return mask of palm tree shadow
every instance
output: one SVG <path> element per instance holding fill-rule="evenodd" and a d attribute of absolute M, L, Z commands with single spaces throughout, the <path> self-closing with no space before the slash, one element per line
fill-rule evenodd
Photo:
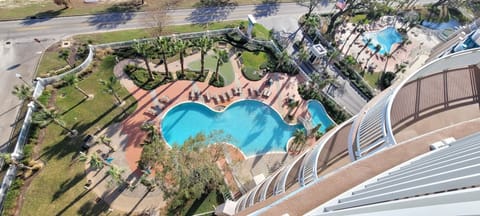
<path fill-rule="evenodd" d="M 139 10 L 140 8 L 138 4 L 132 2 L 130 3 L 123 3 L 115 4 L 110 7 L 106 9 L 100 13 L 93 16 L 88 19 L 88 24 L 92 26 L 96 26 L 97 29 L 112 29 L 116 28 L 120 25 L 124 24 L 131 20 L 136 16 L 135 12 Z"/>
<path fill-rule="evenodd" d="M 20 23 L 23 25 L 33 25 L 39 23 L 48 21 L 52 19 L 61 15 L 66 8 L 63 8 L 59 10 L 50 10 L 36 13 L 35 15 L 25 17 L 23 21 Z"/>
<path fill-rule="evenodd" d="M 69 109 L 65 111 L 60 114 L 62 116 L 66 114 L 70 111 L 74 109 L 85 101 L 86 101 L 87 98 L 83 98 L 83 99 L 73 106 L 69 108 Z"/>
<path fill-rule="evenodd" d="M 263 0 L 262 3 L 255 6 L 255 14 L 253 14 L 257 17 L 264 17 L 274 15 L 278 13 L 279 9 L 279 5 L 278 0 Z"/>
<path fill-rule="evenodd" d="M 223 1 L 209 0 L 205 0 L 198 3 L 193 7 L 197 8 L 191 12 L 190 16 L 185 19 L 195 24 L 205 24 L 211 22 L 225 20 L 228 16 L 239 4 L 235 2 Z"/>

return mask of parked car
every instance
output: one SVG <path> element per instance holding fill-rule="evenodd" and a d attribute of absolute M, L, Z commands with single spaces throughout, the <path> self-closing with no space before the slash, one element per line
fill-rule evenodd
<path fill-rule="evenodd" d="M 97 143 L 94 136 L 92 135 L 88 135 L 83 139 L 83 143 L 81 147 L 82 151 L 88 151 L 88 149 L 95 145 Z"/>

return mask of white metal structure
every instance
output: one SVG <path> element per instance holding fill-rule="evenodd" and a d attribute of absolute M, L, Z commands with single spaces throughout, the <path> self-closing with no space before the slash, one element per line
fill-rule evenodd
<path fill-rule="evenodd" d="M 450 144 L 446 147 L 428 153 L 413 159 L 390 170 L 362 184 L 317 208 L 308 213 L 308 215 L 343 215 L 351 213 L 356 213 L 355 209 L 368 206 L 374 206 L 368 211 L 364 207 L 362 213 L 374 213 L 382 209 L 385 211 L 389 208 L 382 208 L 382 205 L 390 207 L 395 203 L 405 203 L 393 209 L 408 216 L 413 207 L 422 207 L 424 212 L 437 212 L 437 204 L 439 198 L 452 203 L 459 202 L 452 197 L 461 197 L 463 193 L 467 193 L 478 194 L 480 182 L 480 132 Z M 462 206 L 469 207 L 470 211 L 462 211 L 462 213 L 479 213 L 480 209 L 478 205 L 480 200 L 477 196 L 472 202 L 463 203 Z M 415 204 L 407 200 L 412 199 L 422 204 Z M 453 191 L 455 191 L 454 195 L 449 194 Z"/>

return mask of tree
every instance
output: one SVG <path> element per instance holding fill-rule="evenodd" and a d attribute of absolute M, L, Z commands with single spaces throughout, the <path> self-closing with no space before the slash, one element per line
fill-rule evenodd
<path fill-rule="evenodd" d="M 383 72 L 385 73 L 386 72 L 389 60 L 392 56 L 391 53 L 387 53 L 384 55 L 386 58 L 386 59 Z"/>
<path fill-rule="evenodd" d="M 177 211 L 183 207 L 188 201 L 194 200 L 211 191 L 217 190 L 223 187 L 224 183 L 222 174 L 215 162 L 224 151 L 209 151 L 210 147 L 207 147 L 208 144 L 217 143 L 217 144 L 225 142 L 230 137 L 213 133 L 214 137 L 200 133 L 188 139 L 180 146 L 174 145 L 171 150 L 158 152 L 162 159 L 157 161 L 161 169 L 156 171 L 156 180 L 163 193 L 165 200 L 169 201 L 169 211 Z"/>
<path fill-rule="evenodd" d="M 115 76 L 111 76 L 109 79 L 105 80 L 99 80 L 100 83 L 103 87 L 103 91 L 106 93 L 113 95 L 116 100 L 116 104 L 119 105 L 122 103 L 122 102 L 117 93 L 117 90 L 119 83 L 116 77 Z"/>
<path fill-rule="evenodd" d="M 126 171 L 122 169 L 121 169 L 114 165 L 111 165 L 109 170 L 107 171 L 107 175 L 111 177 L 109 184 L 121 185 L 124 181 L 122 174 Z"/>
<path fill-rule="evenodd" d="M 149 62 L 148 60 L 151 53 L 151 44 L 148 42 L 143 42 L 137 41 L 131 46 L 144 62 L 146 66 L 149 75 L 149 79 L 154 81 L 154 77 L 152 72 L 150 68 Z"/>
<path fill-rule="evenodd" d="M 25 85 L 21 84 L 23 85 L 18 85 L 14 86 L 14 90 L 12 91 L 12 95 L 13 94 L 19 98 L 21 100 L 27 100 L 32 101 L 43 110 L 46 110 L 46 107 L 35 98 L 33 96 L 33 91 L 30 86 Z"/>
<path fill-rule="evenodd" d="M 284 66 L 288 62 L 289 58 L 289 57 L 288 53 L 284 50 L 285 51 L 282 51 L 280 55 L 279 55 L 277 59 L 276 70 L 278 70 Z"/>
<path fill-rule="evenodd" d="M 298 58 L 300 62 L 305 62 L 309 59 L 310 55 L 308 51 L 304 48 L 302 47 L 303 48 L 299 49 L 298 54 Z"/>
<path fill-rule="evenodd" d="M 367 41 L 357 55 L 355 59 L 357 62 L 358 60 L 358 59 L 362 52 L 370 45 L 371 45 L 372 38 L 368 38 Z"/>
<path fill-rule="evenodd" d="M 345 0 L 345 6 L 343 9 L 339 9 L 337 12 L 333 13 L 330 19 L 327 29 L 326 33 L 330 35 L 332 39 L 333 38 L 334 38 L 335 31 L 334 30 L 336 26 L 336 20 L 340 17 L 353 11 L 359 9 L 368 9 L 370 5 L 370 4 L 374 3 L 374 1 L 368 0 Z"/>
<path fill-rule="evenodd" d="M 163 35 L 164 35 L 165 28 L 169 22 L 170 18 L 168 15 L 168 8 L 163 4 L 153 10 L 149 10 L 146 12 L 147 14 L 150 19 L 147 19 L 147 24 L 150 25 L 150 33 L 152 37 L 159 37 Z"/>
<path fill-rule="evenodd" d="M 154 42 L 156 42 L 156 46 L 159 51 L 159 52 L 162 57 L 162 59 L 165 71 L 166 78 L 169 78 L 169 72 L 168 67 L 167 56 L 171 54 L 173 49 L 172 48 L 171 44 L 170 39 L 169 37 L 160 37 Z"/>
<path fill-rule="evenodd" d="M 106 164 L 104 160 L 95 153 L 91 154 L 89 158 L 85 153 L 80 153 L 82 154 L 80 157 L 79 161 L 84 161 L 82 162 L 88 161 L 89 164 L 91 168 L 95 169 L 93 170 L 98 170 L 103 168 Z"/>
<path fill-rule="evenodd" d="M 66 127 L 64 122 L 60 120 L 60 116 L 59 115 L 56 111 L 52 110 L 45 109 L 44 111 L 43 109 L 38 112 L 35 112 L 32 118 L 32 121 L 37 124 L 41 127 L 45 127 L 46 126 L 52 122 L 59 126 L 70 134 L 73 135 L 77 134 L 77 132 Z"/>
<path fill-rule="evenodd" d="M 307 13 L 305 15 L 306 18 L 309 18 L 314 10 L 318 5 L 321 1 L 322 0 L 296 0 L 298 4 L 302 5 L 306 5 L 308 9 Z"/>
<path fill-rule="evenodd" d="M 299 149 L 297 148 L 303 148 L 306 142 L 306 138 L 305 131 L 301 129 L 296 129 L 293 135 L 292 145 L 289 150 L 296 151 Z"/>
<path fill-rule="evenodd" d="M 374 51 L 367 60 L 365 65 L 368 67 L 368 64 L 372 57 L 376 55 L 381 49 L 381 45 L 379 44 L 377 44 L 374 49 Z"/>
<path fill-rule="evenodd" d="M 320 21 L 318 16 L 316 16 L 312 15 L 312 16 L 305 17 L 305 20 L 303 24 L 305 28 L 305 32 L 303 34 L 301 41 L 302 44 L 306 36 L 306 34 L 308 34 L 310 33 L 312 28 L 315 29 L 320 25 Z"/>
<path fill-rule="evenodd" d="M 225 63 L 228 62 L 228 55 L 227 51 L 226 51 L 222 49 L 214 49 L 214 57 L 217 61 L 216 64 L 215 77 L 218 82 L 219 80 L 219 75 L 218 70 L 219 72 L 219 67 Z"/>
<path fill-rule="evenodd" d="M 174 42 L 174 46 L 173 46 L 176 53 L 178 53 L 180 58 L 181 73 L 183 76 L 185 75 L 184 70 L 184 56 L 185 58 L 187 48 L 190 46 L 190 43 L 191 42 L 180 39 L 176 39 Z"/>
<path fill-rule="evenodd" d="M 354 43 L 365 31 L 362 27 L 361 29 L 360 27 L 359 32 L 350 44 L 348 48 L 345 53 L 345 56 L 347 56 L 350 50 Z"/>
<path fill-rule="evenodd" d="M 58 57 L 66 62 L 70 67 L 71 68 L 75 67 L 71 65 L 69 61 L 69 50 L 64 49 L 65 50 L 61 50 L 59 53 Z"/>
<path fill-rule="evenodd" d="M 335 48 L 331 51 L 329 51 L 330 55 L 328 59 L 326 64 L 324 66 L 322 70 L 325 74 L 326 68 L 327 70 L 328 65 L 330 65 L 334 59 L 338 59 L 336 58 L 342 53 L 337 49 Z"/>
<path fill-rule="evenodd" d="M 70 0 L 53 0 L 53 2 L 57 5 L 63 5 L 64 7 L 64 9 L 66 9 L 70 7 Z"/>
<path fill-rule="evenodd" d="M 67 85 L 72 86 L 77 90 L 83 94 L 86 98 L 90 98 L 90 95 L 89 95 L 82 89 L 78 86 L 79 81 L 80 81 L 76 75 L 74 74 L 69 74 L 63 78 L 63 80 Z"/>
<path fill-rule="evenodd" d="M 200 49 L 201 59 L 201 67 L 200 72 L 203 77 L 204 74 L 204 66 L 205 60 L 204 58 L 206 53 L 212 48 L 213 44 L 213 39 L 207 36 L 202 36 L 194 41 L 195 46 L 199 48 Z"/>

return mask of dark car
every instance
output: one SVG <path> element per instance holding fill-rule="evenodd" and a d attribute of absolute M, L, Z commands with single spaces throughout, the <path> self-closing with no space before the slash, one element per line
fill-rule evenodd
<path fill-rule="evenodd" d="M 96 144 L 95 137 L 92 135 L 88 135 L 84 138 L 83 143 L 81 147 L 82 151 L 88 151 L 88 149 Z"/>

